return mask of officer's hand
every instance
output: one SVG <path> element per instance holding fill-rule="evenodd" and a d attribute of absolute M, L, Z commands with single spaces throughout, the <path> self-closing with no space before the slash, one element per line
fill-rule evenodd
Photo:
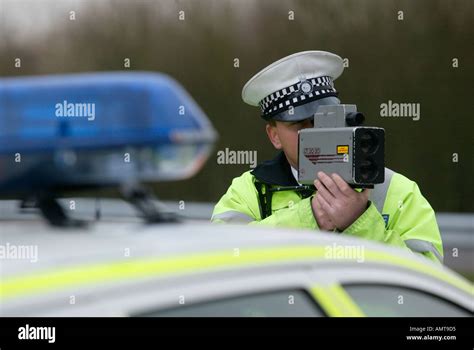
<path fill-rule="evenodd" d="M 329 231 L 333 231 L 336 227 L 332 221 L 331 220 L 328 214 L 323 209 L 321 205 L 317 199 L 316 201 L 316 197 L 319 195 L 317 194 L 313 197 L 312 202 L 312 208 L 314 216 L 317 222 L 318 226 L 321 230 Z"/>
<path fill-rule="evenodd" d="M 366 189 L 361 192 L 354 191 L 338 174 L 332 174 L 331 177 L 322 172 L 318 172 L 318 176 L 319 180 L 315 180 L 314 184 L 317 189 L 317 194 L 314 198 L 318 201 L 320 206 L 327 214 L 329 218 L 339 231 L 343 231 L 361 216 L 366 211 L 370 190 Z"/>

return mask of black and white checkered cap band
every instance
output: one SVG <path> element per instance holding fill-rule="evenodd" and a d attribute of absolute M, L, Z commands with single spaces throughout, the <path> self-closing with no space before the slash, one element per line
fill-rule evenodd
<path fill-rule="evenodd" d="M 288 109 L 291 106 L 295 107 L 319 99 L 330 96 L 337 96 L 337 92 L 333 85 L 332 78 L 328 76 L 323 76 L 304 80 L 283 89 L 277 91 L 267 96 L 259 102 L 262 112 L 262 116 L 264 119 L 268 119 L 277 114 Z"/>

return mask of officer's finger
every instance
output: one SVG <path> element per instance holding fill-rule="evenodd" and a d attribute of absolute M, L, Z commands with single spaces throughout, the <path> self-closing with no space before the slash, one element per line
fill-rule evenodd
<path fill-rule="evenodd" d="M 326 188 L 319 180 L 316 180 L 315 182 L 315 186 L 317 190 L 317 193 L 321 195 L 328 203 L 332 203 L 335 199 L 335 198 Z"/>
<path fill-rule="evenodd" d="M 327 175 L 323 172 L 319 171 L 321 172 L 318 172 L 318 177 L 320 180 L 331 194 L 335 197 L 336 197 L 340 195 L 340 191 L 338 187 L 335 183 L 332 178 Z"/>
<path fill-rule="evenodd" d="M 319 201 L 317 200 L 315 200 L 315 204 L 316 210 L 317 211 L 316 215 L 319 220 L 324 220 L 328 222 L 332 222 L 329 216 L 325 210 L 322 207 Z"/>
<path fill-rule="evenodd" d="M 322 196 L 317 194 L 316 196 L 316 200 L 320 202 L 319 203 L 324 211 L 327 213 L 328 213 L 332 212 L 332 208 L 328 203 Z"/>
<path fill-rule="evenodd" d="M 349 196 L 355 191 L 338 175 L 339 174 L 334 173 L 332 174 L 332 178 L 338 187 L 341 193 L 342 192 L 344 195 Z"/>
<path fill-rule="evenodd" d="M 321 205 L 319 201 L 314 198 L 315 217 L 319 228 L 322 230 L 329 231 L 333 231 L 335 227 L 334 226 L 328 215 L 324 210 Z"/>
<path fill-rule="evenodd" d="M 323 209 L 321 206 L 321 202 L 320 204 L 318 200 L 316 200 L 314 201 L 314 205 L 316 208 L 316 215 L 318 216 L 322 216 L 322 213 L 321 213 Z"/>
<path fill-rule="evenodd" d="M 316 200 L 315 201 L 315 205 L 317 213 L 318 218 L 323 218 L 327 219 L 329 218 L 328 215 L 324 209 L 323 209 L 321 204 L 320 201 Z M 316 196 L 317 198 L 317 195 Z"/>
<path fill-rule="evenodd" d="M 324 217 L 325 215 L 325 213 L 319 201 L 317 200 L 313 201 L 315 202 L 316 213 L 315 213 L 318 219 L 320 219 Z"/>

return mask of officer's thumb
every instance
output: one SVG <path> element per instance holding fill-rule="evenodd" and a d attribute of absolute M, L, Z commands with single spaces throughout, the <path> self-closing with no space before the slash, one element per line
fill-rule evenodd
<path fill-rule="evenodd" d="M 364 196 L 364 197 L 368 199 L 372 191 L 372 189 L 368 188 L 366 188 L 361 191 L 361 192 Z"/>

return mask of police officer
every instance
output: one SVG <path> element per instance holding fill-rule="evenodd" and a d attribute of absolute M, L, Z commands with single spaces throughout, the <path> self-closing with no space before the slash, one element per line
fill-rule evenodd
<path fill-rule="evenodd" d="M 263 69 L 248 81 L 242 91 L 243 101 L 253 106 L 260 106 L 263 118 L 267 121 L 266 133 L 274 147 L 280 151 L 274 159 L 260 164 L 253 170 L 249 171 L 234 179 L 228 190 L 214 208 L 212 222 L 236 222 L 260 225 L 316 229 L 339 232 L 410 249 L 436 261 L 442 261 L 443 253 L 442 243 L 434 212 L 427 200 L 423 197 L 416 183 L 402 175 L 386 168 L 384 184 L 375 185 L 373 190 L 354 190 L 337 174 L 317 173 L 314 183 L 316 190 L 299 190 L 303 186 L 298 186 L 297 165 L 298 131 L 313 126 L 313 115 L 319 106 L 340 104 L 333 83 L 343 72 L 343 60 L 335 54 L 322 51 L 305 51 L 285 57 Z M 293 186 L 294 190 L 273 191 L 282 186 Z"/>

